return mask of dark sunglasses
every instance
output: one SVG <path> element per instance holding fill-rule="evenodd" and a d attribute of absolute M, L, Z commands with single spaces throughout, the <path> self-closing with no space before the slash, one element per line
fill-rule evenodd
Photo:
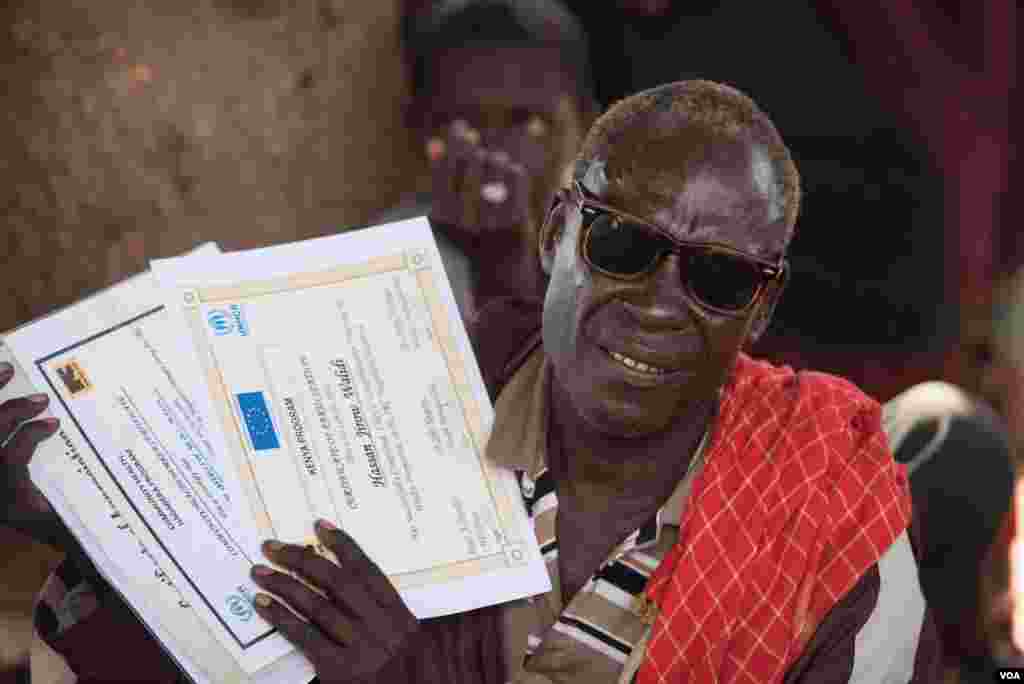
<path fill-rule="evenodd" d="M 682 243 L 666 236 L 655 226 L 603 204 L 591 197 L 577 180 L 566 192 L 582 213 L 582 256 L 590 267 L 608 277 L 623 280 L 639 279 L 656 270 L 662 258 L 669 253 L 677 254 L 683 262 L 681 273 L 684 289 L 702 306 L 717 313 L 733 316 L 746 312 L 758 298 L 767 283 L 782 278 L 786 268 L 785 259 L 772 263 L 725 246 L 703 243 Z"/>

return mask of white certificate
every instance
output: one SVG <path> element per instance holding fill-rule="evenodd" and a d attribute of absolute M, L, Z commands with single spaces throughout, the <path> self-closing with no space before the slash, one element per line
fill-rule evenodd
<path fill-rule="evenodd" d="M 210 419 L 198 409 L 196 379 L 180 372 L 182 365 L 170 340 L 177 335 L 164 309 L 152 275 L 144 274 L 11 333 L 4 339 L 32 384 L 51 395 L 51 413 L 63 421 L 59 434 L 43 444 L 32 463 L 32 476 L 111 580 L 121 578 L 119 589 L 188 672 L 187 652 L 226 653 L 212 668 L 222 674 L 238 666 L 249 675 L 290 656 L 302 660 L 293 647 L 251 609 L 251 596 L 257 588 L 248 577 L 252 563 L 259 561 L 257 529 L 218 430 L 211 429 Z M 168 606 L 169 592 L 146 594 L 144 588 L 155 589 L 154 580 L 173 590 L 179 607 L 190 609 L 191 618 L 149 607 L 158 600 Z M 167 633 L 158 625 L 170 622 L 190 627 L 191 632 Z M 212 643 L 199 648 L 188 643 L 201 634 Z M 150 582 L 139 581 L 138 571 L 150 576 Z M 86 530 L 75 530 L 74 520 L 82 521 Z M 196 633 L 195 617 L 204 629 Z"/>
<path fill-rule="evenodd" d="M 420 618 L 459 612 L 547 591 L 550 584 L 512 474 L 482 458 L 493 414 L 426 219 L 418 219 L 311 241 L 201 259 L 156 261 L 152 266 L 168 296 L 168 308 L 191 338 L 188 350 L 208 384 L 214 411 L 219 415 L 256 520 L 268 537 L 316 546 L 312 522 L 321 516 L 340 524 L 395 583 L 410 609 Z"/>

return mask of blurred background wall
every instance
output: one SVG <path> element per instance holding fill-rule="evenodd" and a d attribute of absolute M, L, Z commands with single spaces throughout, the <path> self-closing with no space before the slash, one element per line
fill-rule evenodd
<path fill-rule="evenodd" d="M 405 91 L 397 34 L 396 1 L 313 0 L 145 0 L 129 3 L 89 0 L 17 0 L 0 8 L 0 199 L 4 228 L 0 249 L 5 295 L 0 298 L 0 331 L 144 268 L 151 257 L 172 255 L 211 239 L 232 250 L 327 234 L 357 224 L 395 199 L 417 175 L 418 150 L 402 125 L 401 106 Z"/>

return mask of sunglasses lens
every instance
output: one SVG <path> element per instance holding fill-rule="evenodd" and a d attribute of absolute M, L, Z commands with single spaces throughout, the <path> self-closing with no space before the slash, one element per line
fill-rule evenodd
<path fill-rule="evenodd" d="M 626 222 L 621 221 L 606 213 L 600 213 L 595 216 L 590 224 L 588 238 L 586 243 L 587 257 L 594 266 L 608 272 L 621 275 L 634 275 L 645 271 L 658 257 L 665 245 L 657 237 Z"/>
<path fill-rule="evenodd" d="M 743 261 L 719 254 L 704 253 L 695 254 L 692 258 L 686 275 L 693 295 L 710 307 L 726 311 L 740 311 L 750 304 L 756 295 L 763 279 L 756 268 Z"/>

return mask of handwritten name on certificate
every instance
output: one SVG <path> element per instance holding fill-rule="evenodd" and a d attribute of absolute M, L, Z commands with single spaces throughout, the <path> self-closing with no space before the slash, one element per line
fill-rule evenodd
<path fill-rule="evenodd" d="M 257 516 L 269 536 L 314 546 L 313 521 L 320 517 L 338 522 L 390 576 L 413 611 L 421 617 L 460 611 L 546 591 L 548 581 L 511 475 L 483 460 L 486 431 L 493 416 L 427 222 L 416 220 L 318 240 L 209 259 L 203 272 L 177 273 L 178 308 L 193 336 L 194 349 L 235 450 Z"/>

